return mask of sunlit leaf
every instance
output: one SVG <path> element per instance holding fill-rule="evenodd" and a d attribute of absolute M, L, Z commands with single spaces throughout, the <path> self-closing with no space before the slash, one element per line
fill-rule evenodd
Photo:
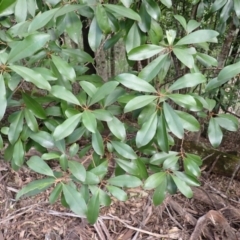
<path fill-rule="evenodd" d="M 222 140 L 223 134 L 221 129 L 216 119 L 215 118 L 211 118 L 209 122 L 208 131 L 208 137 L 210 142 L 212 146 L 216 148 L 217 147 L 219 146 Z"/>
<path fill-rule="evenodd" d="M 32 156 L 27 162 L 28 167 L 34 171 L 41 174 L 54 177 L 54 174 L 52 170 L 45 161 L 40 158 L 41 157 L 36 156 Z"/>
<path fill-rule="evenodd" d="M 79 192 L 75 189 L 72 187 L 68 185 L 63 185 L 63 191 L 65 199 L 70 208 L 73 212 L 81 217 L 85 217 L 86 215 L 87 210 L 87 206 L 80 192 Z"/>
<path fill-rule="evenodd" d="M 49 91 L 51 90 L 51 86 L 46 79 L 44 79 L 42 75 L 35 71 L 29 68 L 21 66 L 13 65 L 12 65 L 8 67 L 12 68 L 11 69 L 22 77 L 28 82 L 30 82 L 37 86 L 39 88 L 44 89 Z"/>

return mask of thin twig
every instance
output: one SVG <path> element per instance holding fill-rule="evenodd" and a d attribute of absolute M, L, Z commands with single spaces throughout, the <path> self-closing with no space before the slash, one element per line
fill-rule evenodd
<path fill-rule="evenodd" d="M 238 164 L 233 173 L 230 180 L 226 191 L 225 192 L 226 194 L 229 190 L 230 186 L 231 185 L 234 178 L 240 168 L 240 164 Z"/>
<path fill-rule="evenodd" d="M 154 233 L 147 231 L 137 228 L 131 226 L 127 224 L 122 220 L 117 217 L 110 214 L 107 215 L 112 217 L 112 220 L 116 220 L 124 224 L 125 226 L 126 227 L 133 230 L 143 233 L 147 234 L 151 236 L 154 236 L 160 238 L 170 238 L 170 234 L 160 234 Z M 173 232 L 175 233 L 174 234 L 178 233 L 178 232 Z M 179 233 L 181 232 L 179 231 Z M 174 233 L 170 233 L 172 234 Z"/>

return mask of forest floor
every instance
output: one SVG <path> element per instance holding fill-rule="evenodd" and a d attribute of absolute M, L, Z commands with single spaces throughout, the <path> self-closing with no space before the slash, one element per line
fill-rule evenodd
<path fill-rule="evenodd" d="M 0 240 L 88 240 L 92 239 L 107 240 L 129 240 L 152 239 L 180 239 L 184 240 L 211 239 L 218 240 L 222 239 L 231 240 L 240 239 L 240 182 L 236 180 L 221 176 L 214 175 L 210 172 L 202 172 L 201 183 L 201 187 L 193 189 L 194 195 L 192 199 L 187 199 L 179 193 L 173 196 L 168 196 L 162 205 L 155 207 L 152 203 L 151 196 L 153 192 L 145 191 L 141 188 L 128 190 L 129 199 L 125 202 L 120 202 L 114 199 L 110 207 L 105 207 L 101 208 L 100 216 L 96 224 L 90 226 L 85 219 L 82 219 L 68 210 L 61 206 L 60 201 L 52 206 L 48 202 L 49 190 L 36 196 L 15 201 L 16 192 L 24 185 L 40 177 L 39 175 L 24 167 L 18 172 L 12 171 L 8 165 L 2 161 L 0 163 Z M 240 132 L 228 134 L 223 143 L 222 150 L 236 151 L 240 150 L 239 144 Z"/>

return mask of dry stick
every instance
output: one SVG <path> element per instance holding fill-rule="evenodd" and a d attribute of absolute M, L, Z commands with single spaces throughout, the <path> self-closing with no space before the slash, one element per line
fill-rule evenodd
<path fill-rule="evenodd" d="M 224 192 L 227 193 L 228 192 L 231 184 L 235 176 L 240 168 L 240 164 L 238 164 L 232 175 L 230 180 L 226 191 Z"/>
<path fill-rule="evenodd" d="M 170 217 L 174 223 L 178 226 L 179 226 L 179 228 L 183 230 L 184 229 L 178 221 L 177 223 L 177 220 L 173 217 L 168 208 L 165 203 L 165 207 Z"/>
<path fill-rule="evenodd" d="M 227 197 L 229 196 L 227 196 L 220 191 L 213 187 L 207 183 L 206 183 L 208 186 L 209 187 L 222 197 L 229 200 L 230 201 L 234 202 L 235 203 L 240 204 L 240 201 L 237 201 L 233 199 L 229 198 Z"/>
<path fill-rule="evenodd" d="M 112 239 L 106 226 L 102 220 L 103 219 L 99 218 L 98 221 L 100 224 L 102 228 L 103 229 L 106 236 L 108 240 L 112 240 Z"/>
<path fill-rule="evenodd" d="M 212 165 L 208 172 L 207 171 L 206 177 L 208 177 L 210 173 L 211 173 L 214 168 L 216 164 L 219 159 L 220 155 L 218 155 Z"/>
<path fill-rule="evenodd" d="M 102 231 L 101 227 L 100 227 L 98 222 L 97 221 L 94 225 L 95 230 L 97 231 L 98 235 L 99 236 L 101 240 L 106 240 L 106 239 L 103 232 Z"/>
<path fill-rule="evenodd" d="M 154 236 L 160 238 L 170 238 L 170 234 L 158 234 L 147 231 L 140 229 L 130 226 L 127 224 L 122 220 L 117 217 L 110 214 L 108 214 L 111 218 L 112 216 L 112 220 L 116 220 L 124 224 L 125 226 L 126 227 L 135 231 L 136 231 L 147 234 L 151 236 Z M 179 233 L 177 232 L 175 232 L 175 233 Z M 172 232 L 171 234 L 173 234 Z M 180 230 L 179 232 L 180 233 Z"/>

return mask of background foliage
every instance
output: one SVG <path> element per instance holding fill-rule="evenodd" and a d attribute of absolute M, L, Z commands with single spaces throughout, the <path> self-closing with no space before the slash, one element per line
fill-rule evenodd
<path fill-rule="evenodd" d="M 16 171 L 24 164 L 34 171 L 43 175 L 43 178 L 30 183 L 17 193 L 16 198 L 34 195 L 52 186 L 49 202 L 54 203 L 59 197 L 63 205 L 82 217 L 86 217 L 90 223 L 94 223 L 98 216 L 100 206 L 110 206 L 112 196 L 122 201 L 127 199 L 126 188 L 133 188 L 141 186 L 146 189 L 154 189 L 153 200 L 155 205 L 161 204 L 167 194 L 175 194 L 178 190 L 189 199 L 192 195 L 191 186 L 199 186 L 201 158 L 195 154 L 184 152 L 183 141 L 190 132 L 195 132 L 198 137 L 205 123 L 208 138 L 215 149 L 220 145 L 223 135 L 222 129 L 236 132 L 239 120 L 229 113 L 229 107 L 235 108 L 238 103 L 238 91 L 240 67 L 239 54 L 239 27 L 240 5 L 238 0 L 194 1 L 149 0 L 135 1 L 131 0 L 113 1 L 82 0 L 78 1 L 50 0 L 1 0 L 0 5 L 0 49 L 0 113 L 1 125 L 0 147 L 4 149 L 4 158 Z M 25 153 L 32 149 L 38 151 L 25 162 Z"/>

